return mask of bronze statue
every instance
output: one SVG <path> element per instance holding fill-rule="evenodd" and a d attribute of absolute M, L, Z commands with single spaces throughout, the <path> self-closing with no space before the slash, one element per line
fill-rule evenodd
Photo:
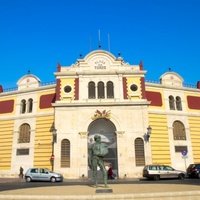
<path fill-rule="evenodd" d="M 97 169 L 97 166 L 99 166 L 101 170 L 103 177 L 103 179 L 105 187 L 109 187 L 107 185 L 107 172 L 105 166 L 104 167 L 103 157 L 108 154 L 108 149 L 106 144 L 101 142 L 101 137 L 99 135 L 95 135 L 94 137 L 95 143 L 91 145 L 91 147 L 89 149 L 89 166 L 93 171 L 93 175 L 95 182 L 95 186 L 98 187 Z"/>

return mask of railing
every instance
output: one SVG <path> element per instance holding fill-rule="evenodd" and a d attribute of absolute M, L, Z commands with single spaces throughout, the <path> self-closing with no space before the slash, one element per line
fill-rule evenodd
<path fill-rule="evenodd" d="M 40 83 L 40 86 L 44 86 L 56 84 L 56 80 L 52 81 L 51 81 Z M 14 87 L 10 88 L 3 88 L 3 92 L 9 92 L 18 90 L 18 87 Z"/>
<path fill-rule="evenodd" d="M 189 84 L 183 83 L 183 87 L 192 88 L 197 88 L 197 85 L 191 84 Z M 150 83 L 160 84 L 160 81 L 158 80 L 145 80 L 145 82 Z"/>
<path fill-rule="evenodd" d="M 56 80 L 52 81 L 51 81 L 40 83 L 40 86 L 44 86 L 56 84 Z M 18 87 L 13 87 L 11 88 L 5 88 L 4 87 L 3 92 L 9 92 L 18 90 Z M 183 83 L 183 87 L 192 88 L 197 88 L 197 86 L 193 84 L 187 84 Z M 160 81 L 158 80 L 145 80 L 145 82 L 150 83 L 160 84 Z"/>

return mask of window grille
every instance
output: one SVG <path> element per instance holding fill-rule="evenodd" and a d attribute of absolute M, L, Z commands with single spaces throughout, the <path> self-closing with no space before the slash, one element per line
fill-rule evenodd
<path fill-rule="evenodd" d="M 66 139 L 63 139 L 61 142 L 61 167 L 70 167 L 70 141 Z"/>
<path fill-rule="evenodd" d="M 26 112 L 31 113 L 32 112 L 33 106 L 33 99 L 29 99 L 28 102 L 28 111 Z"/>
<path fill-rule="evenodd" d="M 105 97 L 104 87 L 104 83 L 103 82 L 99 82 L 98 85 L 98 98 L 100 99 L 104 99 Z"/>
<path fill-rule="evenodd" d="M 188 151 L 188 150 L 187 146 L 175 146 L 175 152 L 179 153 L 183 151 Z"/>
<path fill-rule="evenodd" d="M 136 138 L 135 143 L 135 158 L 136 166 L 144 166 L 145 164 L 145 160 L 144 145 L 144 141 L 140 138 Z"/>
<path fill-rule="evenodd" d="M 95 91 L 95 83 L 93 82 L 89 82 L 88 87 L 88 98 L 91 99 L 95 99 L 96 98 Z"/>
<path fill-rule="evenodd" d="M 173 132 L 174 140 L 186 140 L 186 136 L 185 129 L 184 125 L 179 121 L 175 121 L 173 124 Z"/>
<path fill-rule="evenodd" d="M 20 114 L 21 112 L 22 114 L 26 112 L 26 100 L 23 99 L 21 102 Z"/>
<path fill-rule="evenodd" d="M 182 110 L 181 98 L 178 96 L 176 98 L 176 106 L 177 110 Z"/>
<path fill-rule="evenodd" d="M 16 155 L 29 155 L 29 148 L 24 148 L 22 149 L 17 149 Z"/>
<path fill-rule="evenodd" d="M 170 110 L 175 110 L 174 97 L 170 95 L 169 98 L 169 104 Z"/>
<path fill-rule="evenodd" d="M 22 124 L 19 129 L 19 136 L 18 143 L 29 143 L 30 141 L 30 125 L 28 124 Z"/>
<path fill-rule="evenodd" d="M 109 81 L 107 83 L 107 98 L 114 98 L 114 93 L 113 82 Z"/>

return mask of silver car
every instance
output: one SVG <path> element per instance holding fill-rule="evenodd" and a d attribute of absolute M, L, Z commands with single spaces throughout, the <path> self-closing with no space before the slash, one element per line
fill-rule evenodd
<path fill-rule="evenodd" d="M 159 180 L 161 178 L 175 178 L 184 179 L 186 176 L 186 172 L 180 170 L 176 170 L 173 168 L 169 166 L 165 165 L 146 165 L 143 169 L 143 177 L 150 179 Z"/>
<path fill-rule="evenodd" d="M 26 182 L 37 181 L 48 181 L 55 182 L 59 181 L 62 182 L 63 180 L 63 176 L 61 174 L 53 172 L 45 168 L 29 168 L 26 173 L 25 176 Z"/>

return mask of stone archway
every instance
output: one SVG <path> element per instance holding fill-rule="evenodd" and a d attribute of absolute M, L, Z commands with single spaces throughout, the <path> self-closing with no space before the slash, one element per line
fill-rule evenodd
<path fill-rule="evenodd" d="M 118 168 L 117 149 L 117 145 L 116 128 L 114 124 L 109 120 L 104 118 L 94 120 L 89 126 L 88 129 L 88 149 L 94 142 L 94 135 L 100 135 L 102 139 L 102 142 L 104 142 L 108 145 L 108 149 L 109 151 L 108 155 L 104 157 L 104 163 L 107 168 L 110 165 L 108 164 L 112 164 L 113 170 L 116 175 L 118 175 Z M 92 178 L 92 170 L 88 169 L 88 178 Z M 98 171 L 98 176 L 102 178 L 101 171 Z"/>

